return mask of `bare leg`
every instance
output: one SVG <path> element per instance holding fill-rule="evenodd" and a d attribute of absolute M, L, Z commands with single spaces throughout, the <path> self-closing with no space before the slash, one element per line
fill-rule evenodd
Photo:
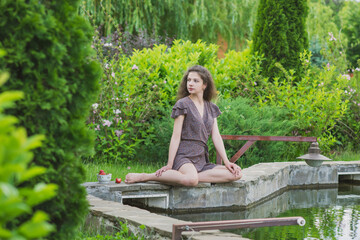
<path fill-rule="evenodd" d="M 219 165 L 215 167 L 215 168 L 198 173 L 199 181 L 199 182 L 216 183 L 224 183 L 234 181 L 241 179 L 242 175 L 241 171 L 240 174 L 236 176 L 229 171 L 224 165 Z"/>
<path fill-rule="evenodd" d="M 194 165 L 190 163 L 188 163 L 181 166 L 181 167 L 178 171 L 174 170 L 170 170 L 163 172 L 161 176 L 156 176 L 155 173 L 130 173 L 126 175 L 125 182 L 130 184 L 131 183 L 143 182 L 152 181 L 156 181 L 161 182 L 166 184 L 175 185 L 194 186 L 198 184 L 198 174 L 196 169 Z"/>

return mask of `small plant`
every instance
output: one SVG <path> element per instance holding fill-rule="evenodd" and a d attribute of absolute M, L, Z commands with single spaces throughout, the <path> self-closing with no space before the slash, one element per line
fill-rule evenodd
<path fill-rule="evenodd" d="M 107 234 L 91 233 L 93 232 L 86 231 L 83 229 L 76 238 L 75 240 L 140 240 L 151 239 L 155 239 L 153 236 L 152 231 L 148 232 L 148 231 L 144 225 L 141 225 L 134 230 L 138 232 L 136 234 L 131 231 L 127 224 L 127 222 L 123 222 L 119 221 L 119 226 L 118 231 L 111 235 Z M 99 231 L 101 232 L 105 232 L 105 228 L 104 231 Z"/>

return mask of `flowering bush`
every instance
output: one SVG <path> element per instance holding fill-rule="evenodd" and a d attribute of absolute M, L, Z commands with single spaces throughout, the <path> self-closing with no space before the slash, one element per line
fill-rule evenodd
<path fill-rule="evenodd" d="M 343 148 L 347 148 L 354 151 L 359 151 L 360 141 L 360 87 L 360 68 L 356 68 L 351 70 L 351 74 L 344 75 L 346 77 L 348 84 L 344 92 L 348 100 L 348 108 L 345 115 L 342 119 L 338 119 L 335 128 L 335 133 L 337 137 L 337 143 Z M 350 78 L 350 75 L 354 76 Z"/>

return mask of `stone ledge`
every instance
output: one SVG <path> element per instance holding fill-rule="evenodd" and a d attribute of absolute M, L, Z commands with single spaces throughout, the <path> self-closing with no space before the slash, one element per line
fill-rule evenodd
<path fill-rule="evenodd" d="M 251 207 L 265 200 L 270 196 L 286 189 L 313 186 L 319 187 L 324 186 L 336 186 L 338 183 L 338 172 L 349 172 L 360 171 L 360 161 L 353 161 L 351 162 L 326 162 L 319 167 L 310 167 L 304 162 L 289 162 L 261 163 L 245 169 L 243 169 L 243 179 L 234 182 L 218 184 L 201 183 L 194 187 L 170 186 L 153 182 L 146 183 L 128 184 L 123 183 L 119 184 L 112 183 L 108 184 L 90 183 L 83 184 L 87 189 L 88 193 L 103 199 L 122 202 L 122 196 L 127 196 L 128 201 L 137 202 L 145 207 L 166 211 L 202 211 L 203 209 L 228 208 L 246 208 Z M 130 196 L 140 196 L 135 199 Z"/>

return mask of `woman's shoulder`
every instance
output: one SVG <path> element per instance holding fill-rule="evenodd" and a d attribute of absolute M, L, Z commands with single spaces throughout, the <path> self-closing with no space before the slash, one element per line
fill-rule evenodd
<path fill-rule="evenodd" d="M 218 106 L 214 103 L 210 101 L 208 103 L 213 116 L 216 117 L 218 117 L 221 113 L 221 112 Z"/>
<path fill-rule="evenodd" d="M 185 97 L 180 99 L 175 103 L 175 104 L 172 110 L 172 112 L 171 117 L 175 119 L 177 116 L 182 115 L 186 115 L 188 112 L 188 104 L 187 97 Z"/>
<path fill-rule="evenodd" d="M 177 102 L 184 103 L 189 101 L 190 100 L 188 96 L 182 98 L 178 100 L 177 101 Z"/>

